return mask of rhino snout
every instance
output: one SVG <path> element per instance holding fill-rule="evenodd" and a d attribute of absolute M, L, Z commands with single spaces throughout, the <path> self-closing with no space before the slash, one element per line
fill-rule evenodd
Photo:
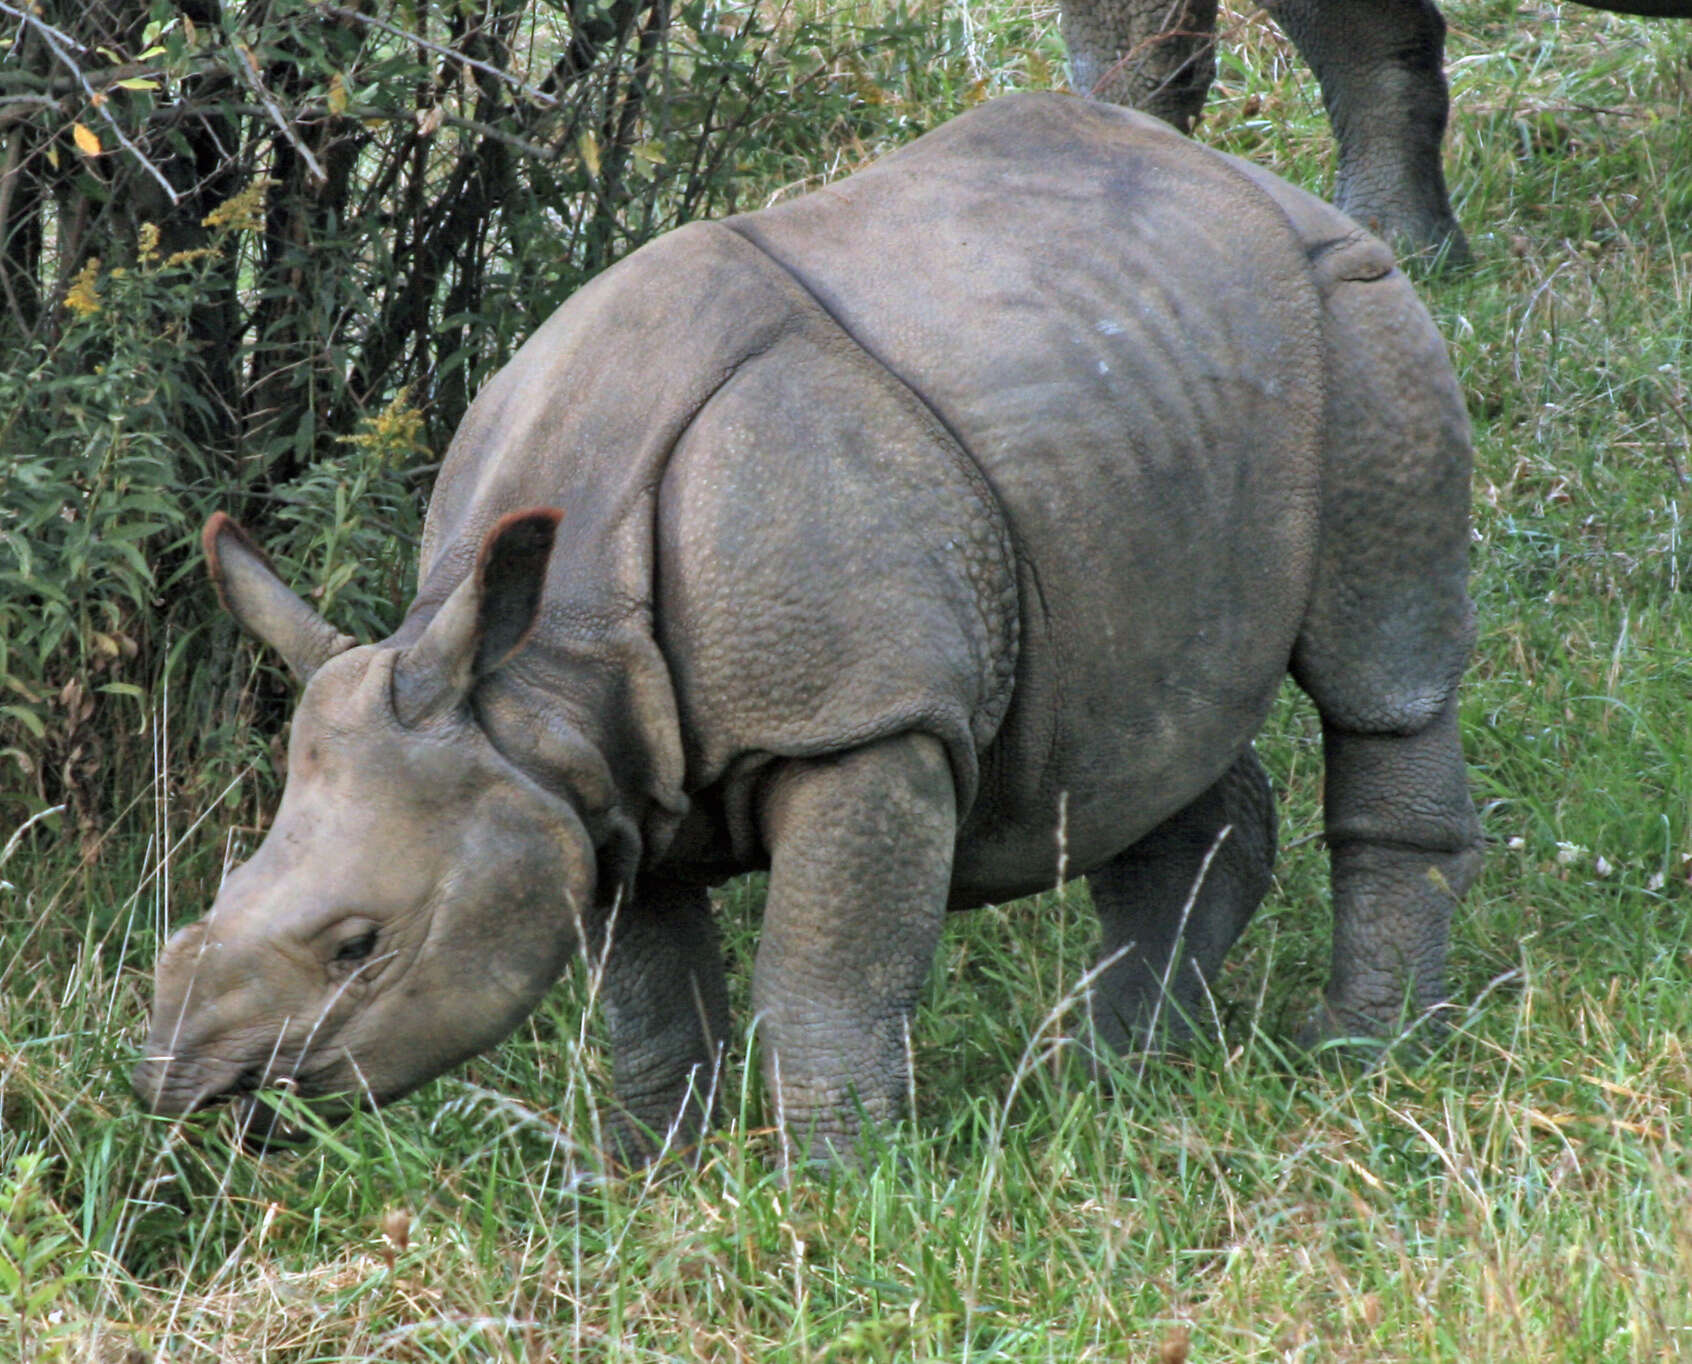
<path fill-rule="evenodd" d="M 147 1110 L 162 1116 L 183 1116 L 230 1096 L 250 1092 L 259 1087 L 259 1075 L 254 1068 L 244 1068 L 228 1063 L 210 1066 L 166 1053 L 152 1053 L 136 1064 L 131 1075 L 132 1088 Z"/>
<path fill-rule="evenodd" d="M 143 1058 L 131 1071 L 131 1087 L 149 1111 L 162 1116 L 181 1116 L 229 1099 L 245 1099 L 262 1089 L 299 1091 L 304 1087 L 294 1076 L 276 1071 L 262 1064 L 241 1065 L 237 1062 L 199 1061 L 183 1056 L 154 1053 Z"/>

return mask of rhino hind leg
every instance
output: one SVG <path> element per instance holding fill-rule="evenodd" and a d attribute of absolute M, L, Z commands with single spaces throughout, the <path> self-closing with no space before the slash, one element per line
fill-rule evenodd
<path fill-rule="evenodd" d="M 664 1147 L 690 1144 L 709 1123 L 729 1021 L 724 964 L 704 887 L 640 879 L 628 903 L 618 906 L 609 924 L 613 936 L 610 950 L 604 953 L 600 991 L 607 1023 L 617 1106 L 605 1119 L 610 1153 L 624 1164 L 642 1164 Z"/>
<path fill-rule="evenodd" d="M 1087 878 L 1103 932 L 1099 969 L 1088 997 L 1095 1056 L 1106 1048 L 1129 1054 L 1151 1046 L 1180 1045 L 1210 1013 L 1208 994 L 1226 955 L 1262 901 L 1270 885 L 1276 842 L 1276 814 L 1272 790 L 1254 751 L 1248 748 L 1206 793 Z"/>
<path fill-rule="evenodd" d="M 935 952 L 945 914 L 956 830 L 956 799 L 951 766 L 938 740 L 908 732 L 831 758 L 790 762 L 767 784 L 759 813 L 772 864 L 762 932 L 754 969 L 753 1002 L 763 1067 L 782 1135 L 784 1164 L 795 1155 L 854 1162 L 865 1132 L 899 1116 L 909 1093 L 910 1021 Z"/>
<path fill-rule="evenodd" d="M 1456 700 L 1452 697 L 1431 724 L 1410 734 L 1357 734 L 1323 717 L 1326 764 L 1326 830 L 1330 853 L 1334 917 L 1332 969 L 1324 999 L 1306 1025 L 1302 1041 L 1308 1046 L 1330 1039 L 1389 1038 L 1405 1024 L 1429 1017 L 1445 998 L 1444 968 L 1449 926 L 1455 904 L 1473 882 L 1481 863 L 1479 830 L 1468 791 L 1458 733 Z"/>
<path fill-rule="evenodd" d="M 1471 456 L 1466 414 L 1441 341 L 1402 274 L 1374 274 L 1341 248 L 1322 260 L 1329 375 L 1321 538 L 1315 585 L 1292 659 L 1292 676 L 1315 702 L 1324 726 L 1326 836 L 1331 860 L 1334 926 L 1331 977 L 1306 1039 L 1392 1035 L 1444 999 L 1444 966 L 1451 914 L 1479 870 L 1481 835 L 1468 789 L 1457 723 L 1457 688 L 1474 640 L 1474 612 L 1466 590 Z"/>
<path fill-rule="evenodd" d="M 1449 98 L 1444 69 L 1445 22 L 1433 0 L 1276 0 L 1269 10 L 1316 75 L 1338 144 L 1335 204 L 1399 250 L 1443 253 L 1444 262 L 1457 267 L 1472 260 L 1468 242 L 1451 208 L 1443 171 L 1441 145 L 1448 120 Z"/>
<path fill-rule="evenodd" d="M 1060 28 L 1067 48 L 1070 80 L 1077 93 L 1140 109 L 1161 118 L 1184 133 L 1190 133 L 1198 121 L 1215 74 L 1215 30 L 1218 0 L 1065 0 L 1060 9 Z"/>

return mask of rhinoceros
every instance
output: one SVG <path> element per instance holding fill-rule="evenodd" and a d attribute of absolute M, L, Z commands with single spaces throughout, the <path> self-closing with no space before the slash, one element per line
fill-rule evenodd
<path fill-rule="evenodd" d="M 303 679 L 280 808 L 262 845 L 160 956 L 152 1031 L 133 1081 L 148 1107 L 170 1115 L 281 1083 L 331 1107 L 389 1101 L 508 1035 L 579 953 L 600 965 L 622 1150 L 708 1122 L 708 1078 L 732 1029 L 707 887 L 753 868 L 770 871 L 751 990 L 762 1060 L 784 1128 L 845 1159 L 907 1094 L 908 1027 L 948 910 L 1010 900 L 1084 873 L 1104 939 L 1080 1039 L 1100 1054 L 1178 1041 L 1270 881 L 1274 807 L 1251 743 L 1289 670 L 1322 715 L 1334 922 L 1332 973 L 1311 1034 L 1384 1037 L 1441 1002 L 1450 913 L 1478 869 L 1478 832 L 1460 751 L 1456 692 L 1474 634 L 1465 582 L 1470 444 L 1461 396 L 1436 331 L 1384 246 L 1330 207 L 1251 165 L 1201 148 L 1149 117 L 1072 97 L 1024 94 L 983 105 L 844 180 L 761 211 L 682 227 L 635 252 L 570 298 L 483 389 L 451 443 L 428 509 L 415 599 L 389 639 L 355 645 L 286 588 L 248 535 L 219 514 L 204 532 L 210 569 L 228 609 Z"/>

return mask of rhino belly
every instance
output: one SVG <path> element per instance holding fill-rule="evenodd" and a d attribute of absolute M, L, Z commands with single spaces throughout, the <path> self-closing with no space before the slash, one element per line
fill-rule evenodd
<path fill-rule="evenodd" d="M 1260 727 L 1284 674 L 1298 617 L 1228 583 L 1208 565 L 1194 564 L 1192 574 L 1161 579 L 1158 588 L 1120 596 L 1093 589 L 1110 580 L 1102 575 L 1064 597 L 1061 584 L 1024 569 L 1024 590 L 1050 604 L 1025 623 L 1011 706 L 991 747 L 982 755 L 979 793 L 960 831 L 954 874 L 954 899 L 961 904 L 997 901 L 1044 889 L 1105 862 L 1195 799 L 1220 777 Z"/>
<path fill-rule="evenodd" d="M 957 862 L 959 894 L 984 900 L 1054 883 L 1060 862 L 1073 874 L 1102 863 L 1199 795 L 1222 774 L 1260 726 L 1285 673 L 1312 588 L 1318 518 L 1318 418 L 1322 394 L 1313 312 L 1262 306 L 1261 296 L 1225 294 L 1212 305 L 1147 283 L 1133 307 L 1077 320 L 1080 307 L 1056 310 L 1047 320 L 1043 346 L 1002 365 L 1000 383 L 981 377 L 972 398 L 953 407 L 956 426 L 997 495 L 1018 551 L 1021 641 L 1010 708 L 983 761 L 980 793 L 964 827 Z"/>

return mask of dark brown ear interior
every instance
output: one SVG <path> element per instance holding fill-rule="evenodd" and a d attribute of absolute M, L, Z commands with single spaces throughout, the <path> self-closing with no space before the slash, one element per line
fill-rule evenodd
<path fill-rule="evenodd" d="M 562 513 L 549 507 L 510 513 L 494 525 L 485 537 L 473 572 L 453 590 L 419 637 L 396 662 L 393 681 L 394 706 L 401 723 L 412 727 L 463 702 L 477 679 L 496 670 L 523 646 L 538 619 L 549 559 Z"/>
<path fill-rule="evenodd" d="M 282 582 L 257 544 L 234 520 L 219 511 L 209 518 L 202 533 L 202 542 L 212 580 L 223 605 L 248 632 L 278 651 L 302 685 L 327 659 L 353 646 L 354 639 L 336 630 Z"/>
<path fill-rule="evenodd" d="M 500 519 L 484 540 L 476 572 L 483 586 L 475 674 L 479 676 L 495 670 L 521 648 L 536 624 L 548 565 L 562 513 L 555 509 L 543 508 L 517 512 Z"/>

